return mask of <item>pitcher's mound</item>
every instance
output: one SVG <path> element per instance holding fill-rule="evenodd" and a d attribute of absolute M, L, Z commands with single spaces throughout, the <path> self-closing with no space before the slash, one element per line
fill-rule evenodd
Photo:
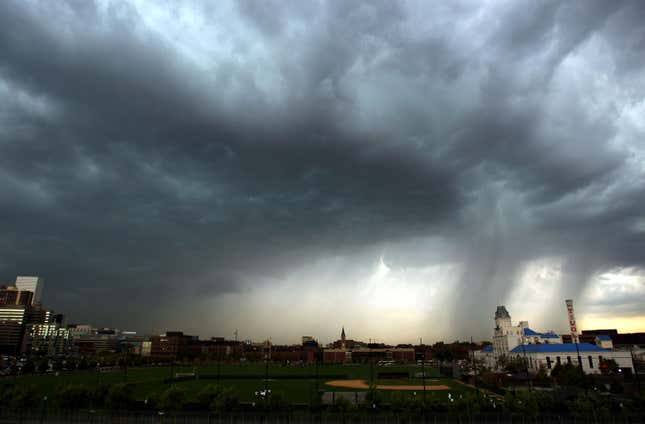
<path fill-rule="evenodd" d="M 369 389 L 369 385 L 363 380 L 335 380 L 324 383 L 328 386 L 356 389 Z M 375 389 L 382 390 L 395 390 L 418 391 L 423 391 L 423 385 L 377 385 Z M 426 390 L 449 390 L 450 387 L 443 385 L 426 385 Z"/>

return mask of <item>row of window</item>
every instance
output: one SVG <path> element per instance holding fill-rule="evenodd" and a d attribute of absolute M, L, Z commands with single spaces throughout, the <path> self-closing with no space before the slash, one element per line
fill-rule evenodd
<path fill-rule="evenodd" d="M 594 363 L 593 358 L 590 354 L 587 359 L 588 359 L 589 368 L 592 369 L 594 368 Z M 547 368 L 551 369 L 552 367 L 552 361 L 551 357 L 547 356 L 546 358 L 547 364 Z M 562 364 L 560 356 L 556 356 L 556 362 L 557 366 Z M 572 361 L 571 356 L 567 356 L 567 364 L 572 364 Z M 602 356 L 598 356 L 598 362 L 599 364 L 602 360 Z M 578 364 L 580 364 L 582 360 L 582 359 L 579 355 L 578 358 Z"/>

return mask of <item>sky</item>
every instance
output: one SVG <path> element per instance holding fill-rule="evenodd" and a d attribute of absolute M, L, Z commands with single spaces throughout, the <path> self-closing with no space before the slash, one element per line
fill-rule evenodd
<path fill-rule="evenodd" d="M 38 275 L 45 278 L 44 305 L 66 314 L 68 321 L 151 333 L 177 329 L 203 337 L 224 336 L 289 343 L 309 334 L 325 343 L 337 339 L 343 325 L 349 338 L 394 343 L 491 339 L 495 306 L 505 304 L 514 321 L 526 319 L 535 330 L 568 331 L 564 300 L 572 297 L 580 327 L 645 332 L 645 5 L 640 1 L 299 1 L 55 1 L 0 1 L 0 281 L 10 285 L 17 275 Z"/>

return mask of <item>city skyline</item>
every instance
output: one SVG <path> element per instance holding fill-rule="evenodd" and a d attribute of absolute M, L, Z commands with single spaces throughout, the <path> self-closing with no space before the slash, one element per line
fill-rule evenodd
<path fill-rule="evenodd" d="M 543 329 L 565 330 L 568 322 L 563 299 L 574 299 L 580 328 L 616 328 L 624 332 L 645 331 L 645 54 L 645 6 L 639 1 L 561 3 L 475 2 L 266 2 L 262 8 L 249 1 L 220 2 L 208 6 L 189 1 L 164 4 L 152 1 L 24 2 L 9 0 L 0 5 L 0 284 L 13 284 L 17 275 L 37 275 L 44 278 L 43 303 L 77 321 L 141 331 L 176 329 L 205 336 L 230 334 L 235 328 L 253 339 L 309 334 L 330 339 L 344 324 L 356 338 L 401 341 L 488 338 L 488 318 L 499 304 Z"/>

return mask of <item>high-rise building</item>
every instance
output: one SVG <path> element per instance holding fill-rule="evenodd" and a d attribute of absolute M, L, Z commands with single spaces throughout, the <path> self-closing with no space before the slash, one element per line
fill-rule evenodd
<path fill-rule="evenodd" d="M 32 304 L 33 293 L 31 291 L 27 291 L 19 290 L 16 286 L 11 286 L 7 287 L 3 286 L 0 289 L 0 305 L 7 306 L 23 305 L 24 306 Z"/>
<path fill-rule="evenodd" d="M 22 348 L 24 332 L 29 306 L 21 305 L 2 305 L 0 308 L 0 353 L 5 354 L 10 354 L 14 355 L 20 353 Z"/>
<path fill-rule="evenodd" d="M 72 339 L 68 329 L 62 327 L 57 323 L 40 323 L 28 325 L 25 333 L 24 350 L 25 352 L 50 355 L 59 355 L 69 353 L 72 346 Z"/>
<path fill-rule="evenodd" d="M 31 291 L 33 294 L 32 300 L 32 304 L 40 304 L 42 300 L 42 293 L 44 282 L 42 278 L 35 276 L 17 276 L 15 285 L 18 289 L 24 291 Z"/>

